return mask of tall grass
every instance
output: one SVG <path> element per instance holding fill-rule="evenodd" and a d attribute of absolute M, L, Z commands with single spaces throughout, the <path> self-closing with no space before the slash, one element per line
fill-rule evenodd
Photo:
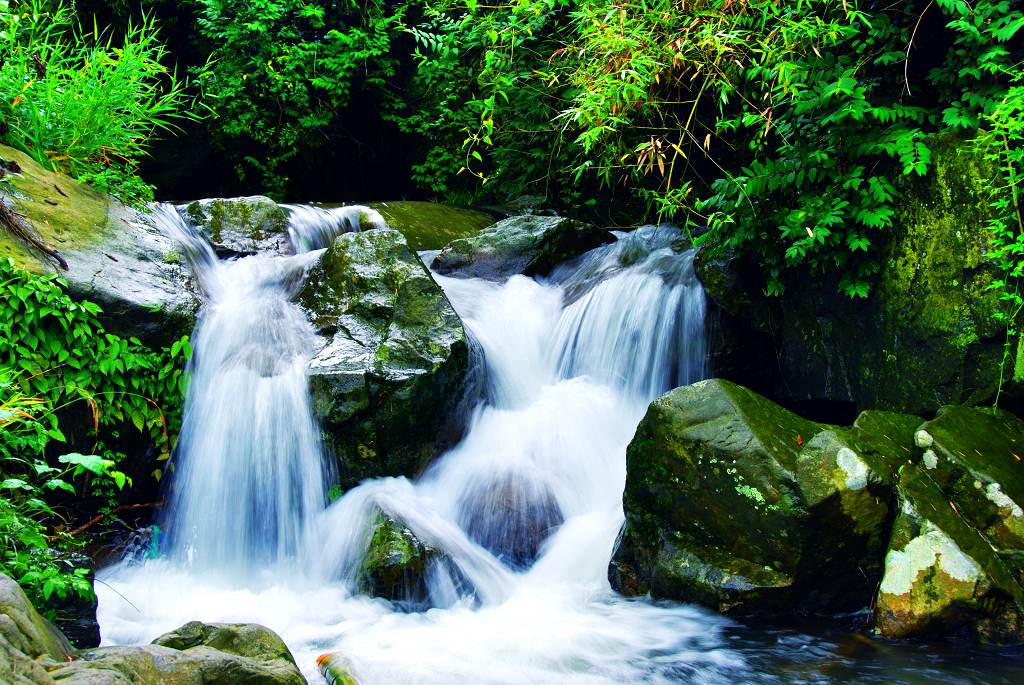
<path fill-rule="evenodd" d="M 168 53 L 158 37 L 157 28 L 151 16 L 129 26 L 116 42 L 111 31 L 92 27 L 91 31 L 80 26 L 72 6 L 63 0 L 23 0 L 17 3 L 0 0 L 0 115 L 6 143 L 24 151 L 45 166 L 90 182 L 135 201 L 152 192 L 133 175 L 155 133 L 172 130 L 176 122 L 193 117 L 183 83 L 163 64 Z"/>

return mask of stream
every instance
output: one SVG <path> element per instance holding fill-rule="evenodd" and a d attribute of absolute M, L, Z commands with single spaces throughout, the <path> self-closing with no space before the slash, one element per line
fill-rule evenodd
<path fill-rule="evenodd" d="M 289 207 L 294 256 L 252 256 L 222 261 L 170 205 L 162 205 L 156 216 L 185 246 L 205 300 L 193 338 L 192 378 L 162 527 L 168 534 L 157 559 L 129 559 L 98 574 L 99 618 L 105 645 L 143 643 L 190 620 L 261 623 L 282 635 L 310 683 L 321 683 L 314 658 L 325 651 L 343 654 L 360 685 L 598 685 L 694 683 L 1024 683 L 1019 651 L 969 651 L 950 646 L 887 643 L 829 623 L 804 621 L 792 627 L 749 626 L 694 606 L 620 597 L 608 585 L 607 570 L 621 527 L 626 448 L 651 399 L 674 387 L 707 377 L 704 293 L 692 269 L 693 252 L 675 252 L 676 231 L 667 227 L 639 228 L 540 279 L 515 276 L 503 283 L 434 275 L 483 355 L 486 379 L 462 440 L 414 480 L 399 477 L 366 481 L 328 505 L 332 474 L 311 409 L 306 373 L 319 341 L 301 308 L 292 301 L 310 265 L 341 229 L 384 221 L 364 208 Z M 420 606 L 359 595 L 357 578 L 380 511 L 399 520 L 441 556 L 428 564 Z"/>

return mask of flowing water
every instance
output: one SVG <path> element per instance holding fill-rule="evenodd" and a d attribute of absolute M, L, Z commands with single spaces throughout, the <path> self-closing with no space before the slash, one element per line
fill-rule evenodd
<path fill-rule="evenodd" d="M 282 634 L 311 682 L 318 682 L 313 657 L 324 651 L 342 652 L 362 685 L 588 685 L 642 683 L 930 682 L 937 673 L 948 682 L 1014 682 L 1021 670 L 1003 669 L 999 661 L 948 659 L 942 653 L 895 648 L 842 633 L 752 630 L 695 607 L 620 598 L 608 587 L 607 568 L 623 519 L 621 499 L 625 478 L 625 449 L 650 400 L 667 389 L 705 377 L 704 296 L 692 270 L 693 253 L 676 253 L 672 228 L 644 228 L 590 253 L 543 281 L 517 276 L 503 282 L 436 277 L 485 357 L 487 388 L 468 420 L 466 437 L 416 480 L 389 478 L 365 482 L 328 507 L 326 493 L 331 480 L 309 405 L 305 366 L 319 344 L 302 311 L 291 300 L 309 264 L 339 231 L 382 225 L 381 218 L 358 208 L 289 207 L 294 257 L 252 257 L 220 262 L 172 208 L 163 206 L 157 217 L 184 242 L 206 299 L 194 336 L 192 380 L 164 523 L 169 537 L 163 556 L 140 564 L 128 562 L 100 573 L 100 618 L 105 644 L 142 643 L 189 620 L 259 622 Z M 421 611 L 357 594 L 363 554 L 380 510 L 399 520 L 443 557 L 429 565 Z"/>

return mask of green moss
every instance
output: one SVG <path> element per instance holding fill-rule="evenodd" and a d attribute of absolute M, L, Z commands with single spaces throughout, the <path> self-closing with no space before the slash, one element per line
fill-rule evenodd
<path fill-rule="evenodd" d="M 399 231 L 404 235 L 410 246 L 414 251 L 440 249 L 457 239 L 472 236 L 494 223 L 494 219 L 489 215 L 482 212 L 433 203 L 410 201 L 397 201 L 399 202 L 374 203 L 369 206 L 380 213 L 389 226 Z"/>
<path fill-rule="evenodd" d="M 99 244 L 112 232 L 118 229 L 111 218 L 112 203 L 109 198 L 70 178 L 45 169 L 25 154 L 7 146 L 0 145 L 0 158 L 18 163 L 23 173 L 9 175 L 13 205 L 30 223 L 41 239 L 58 250 L 76 249 L 89 244 Z M 21 241 L 5 231 L 0 231 L 0 258 L 11 257 L 19 267 L 38 273 L 51 271 L 50 264 Z"/>

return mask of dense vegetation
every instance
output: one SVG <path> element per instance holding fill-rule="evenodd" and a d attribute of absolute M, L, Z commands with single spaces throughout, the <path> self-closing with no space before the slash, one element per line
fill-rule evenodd
<path fill-rule="evenodd" d="M 176 126 L 213 145 L 245 190 L 296 198 L 314 173 L 305 160 L 362 145 L 349 125 L 355 104 L 398 136 L 387 150 L 424 197 L 462 203 L 506 203 L 528 195 L 570 214 L 599 215 L 609 224 L 669 219 L 689 228 L 697 240 L 748 253 L 762 267 L 765 293 L 779 296 L 793 280 L 839 273 L 838 288 L 850 298 L 870 298 L 901 177 L 928 174 L 930 137 L 956 130 L 998 164 L 1005 183 L 992 189 L 990 226 L 1009 341 L 1018 332 L 1023 304 L 1024 230 L 1020 197 L 1024 176 L 1024 12 L 1011 0 L 517 0 L 494 4 L 468 0 L 205 0 L 96 3 L 89 0 L 0 0 L 0 138 L 45 164 L 136 203 L 153 197 L 137 173 L 156 134 L 173 133 Z M 123 485 L 117 432 L 133 428 L 168 446 L 181 379 L 173 358 L 188 351 L 183 343 L 160 353 L 100 332 L 92 305 L 72 303 L 55 283 L 0 264 L 6 301 L 0 359 L 2 488 L 0 526 L 6 569 L 45 595 L 57 586 L 31 551 L 46 548 L 61 529 L 58 494 L 75 489 L 103 498 Z M 69 403 L 91 409 L 91 455 L 61 454 Z"/>

